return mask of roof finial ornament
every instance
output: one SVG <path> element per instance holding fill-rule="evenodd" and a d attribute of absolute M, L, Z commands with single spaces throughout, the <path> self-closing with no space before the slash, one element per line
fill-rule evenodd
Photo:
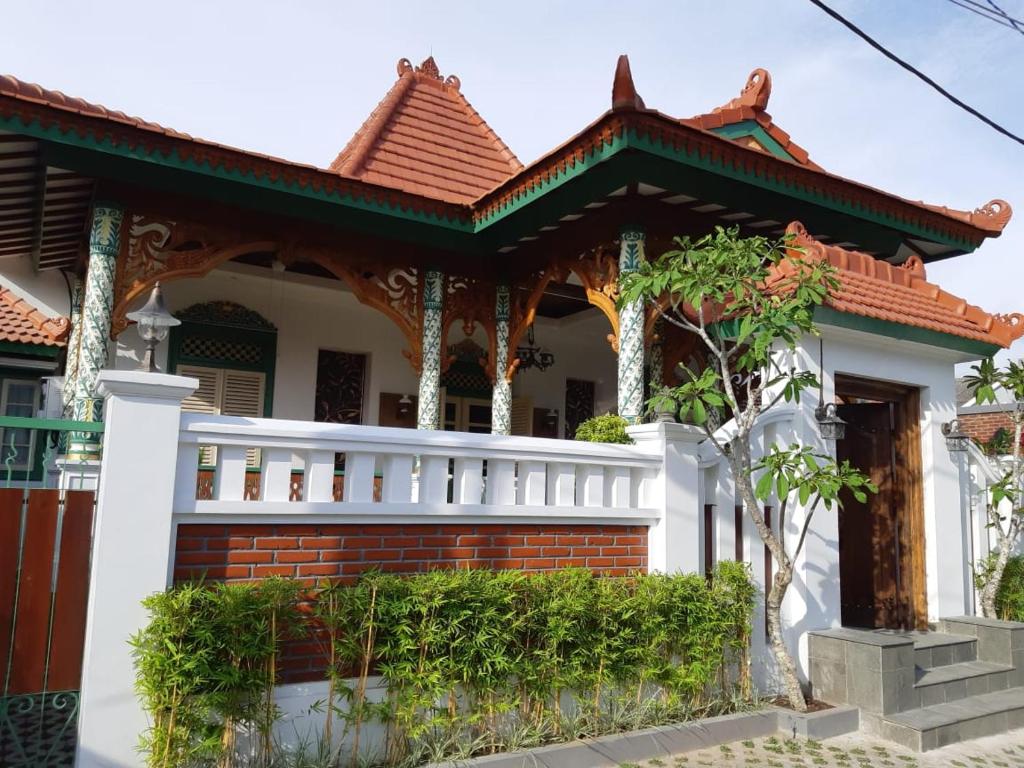
<path fill-rule="evenodd" d="M 446 78 L 442 78 L 437 64 L 431 54 L 418 66 L 414 67 L 408 58 L 403 58 L 398 61 L 397 70 L 399 78 L 411 74 L 430 80 L 438 81 L 455 90 L 460 90 L 461 84 L 459 78 L 454 75 L 450 75 Z"/>
<path fill-rule="evenodd" d="M 629 62 L 627 55 L 623 54 L 618 57 L 612 92 L 612 110 L 631 109 L 645 109 L 645 104 L 637 92 L 632 77 Z"/>
<path fill-rule="evenodd" d="M 751 72 L 745 85 L 741 92 L 738 100 L 740 106 L 747 106 L 764 111 L 767 107 L 771 92 L 771 76 L 764 68 L 757 68 Z"/>
<path fill-rule="evenodd" d="M 416 69 L 417 73 L 437 80 L 441 80 L 440 71 L 432 55 L 426 58 Z"/>

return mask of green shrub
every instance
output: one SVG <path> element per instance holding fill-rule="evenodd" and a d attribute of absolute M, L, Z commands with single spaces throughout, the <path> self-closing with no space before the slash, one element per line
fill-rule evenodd
<path fill-rule="evenodd" d="M 579 425 L 574 438 L 579 441 L 596 442 L 618 444 L 632 444 L 633 440 L 629 436 L 626 431 L 628 423 L 623 417 L 612 414 L 605 414 L 588 419 Z"/>
<path fill-rule="evenodd" d="M 1018 555 L 1010 557 L 1007 562 L 996 599 L 996 607 L 999 616 L 1005 620 L 1018 621 L 1024 621 L 1024 557 Z"/>
<path fill-rule="evenodd" d="M 234 726 L 241 725 L 260 734 L 257 746 L 264 759 L 274 751 L 268 737 L 276 714 L 270 697 L 276 676 L 276 657 L 285 636 L 307 633 L 323 646 L 329 684 L 323 745 L 342 735 L 355 754 L 366 723 L 376 722 L 386 727 L 386 753 L 375 758 L 387 766 L 410 766 L 728 711 L 750 693 L 746 654 L 756 591 L 743 564 L 719 563 L 710 580 L 698 575 L 600 577 L 582 568 L 530 574 L 518 571 L 438 570 L 406 577 L 368 572 L 353 585 L 327 584 L 308 595 L 288 580 L 238 586 L 181 585 L 145 601 L 152 620 L 135 640 L 140 694 L 155 723 L 142 742 L 150 765 L 232 765 Z M 371 673 L 385 676 L 388 694 L 382 703 L 366 696 Z M 296 609 L 302 599 L 311 602 L 306 614 Z"/>

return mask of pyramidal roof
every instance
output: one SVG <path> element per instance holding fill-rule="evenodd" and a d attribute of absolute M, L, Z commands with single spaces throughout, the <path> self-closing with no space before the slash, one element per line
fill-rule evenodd
<path fill-rule="evenodd" d="M 407 58 L 397 62 L 398 80 L 331 165 L 329 169 L 343 176 L 455 203 L 469 203 L 497 186 L 521 170 L 523 165 L 462 95 L 458 78 L 453 75 L 443 79 L 432 56 L 415 68 Z"/>
<path fill-rule="evenodd" d="M 766 110 L 771 93 L 772 82 L 770 74 L 764 69 L 759 68 L 752 71 L 739 96 L 707 113 L 680 121 L 685 124 L 722 135 L 744 146 L 789 159 L 801 165 L 818 170 L 822 169 L 810 159 L 807 151 L 795 143 L 787 133 L 775 124 Z"/>

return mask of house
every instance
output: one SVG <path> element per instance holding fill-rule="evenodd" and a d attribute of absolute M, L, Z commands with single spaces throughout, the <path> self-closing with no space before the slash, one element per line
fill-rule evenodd
<path fill-rule="evenodd" d="M 261 523 L 272 541 L 282 504 L 332 504 L 416 502 L 424 515 L 463 514 L 480 525 L 493 491 L 508 511 L 525 504 L 536 521 L 567 506 L 599 531 L 604 510 L 652 553 L 587 565 L 618 574 L 637 567 L 698 569 L 722 558 L 746 558 L 763 584 L 771 570 L 722 467 L 702 448 L 685 462 L 687 477 L 658 491 L 688 504 L 682 529 L 639 515 L 632 470 L 669 474 L 668 462 L 623 450 L 595 469 L 595 456 L 568 444 L 526 443 L 501 436 L 568 437 L 590 415 L 615 410 L 635 425 L 644 420 L 644 387 L 675 381 L 702 363 L 700 342 L 639 305 L 616 306 L 618 278 L 683 235 L 699 236 L 722 224 L 748 234 L 791 235 L 794 247 L 836 266 L 839 285 L 816 316 L 822 336 L 803 340 L 792 364 L 821 375 L 823 401 L 834 402 L 849 429 L 833 450 L 873 476 L 882 492 L 837 516 L 817 516 L 785 612 L 804 675 L 808 674 L 807 631 L 841 625 L 909 629 L 974 610 L 968 557 L 971 528 L 962 505 L 957 467 L 940 429 L 957 414 L 953 367 L 1008 347 L 1024 333 L 1024 315 L 995 316 L 927 280 L 929 263 L 970 254 L 1008 225 L 1012 208 L 998 199 L 967 212 L 907 199 L 836 175 L 819 166 L 768 114 L 771 76 L 755 69 L 736 97 L 705 113 L 677 118 L 645 106 L 623 55 L 616 66 L 609 110 L 530 165 L 523 164 L 470 105 L 457 76 L 443 75 L 434 59 L 398 62 L 396 83 L 328 167 L 313 167 L 220 145 L 5 76 L 0 83 L 0 284 L 13 266 L 22 298 L 52 295 L 67 275 L 83 301 L 56 308 L 71 321 L 66 390 L 76 420 L 101 420 L 99 371 L 137 368 L 144 349 L 126 317 L 159 283 L 180 324 L 160 348 L 161 368 L 196 380 L 181 408 L 209 418 L 189 421 L 176 468 L 175 523 L 165 533 L 207 551 L 198 504 L 267 504 Z M 804 403 L 785 426 L 765 425 L 762 440 L 800 439 L 833 451 L 817 434 L 812 405 Z M 223 578 L 258 578 L 255 568 L 195 557 L 174 561 L 156 568 L 159 583 L 194 564 Z M 418 444 L 442 457 L 419 465 L 419 499 L 406 488 Z M 331 447 L 339 434 L 368 447 L 341 462 Z M 458 561 L 531 565 L 481 550 Z M 480 456 L 495 460 L 482 505 Z M 319 523 L 308 515 L 287 528 L 319 536 Z M 457 454 L 454 473 L 468 484 L 450 492 L 448 456 Z M 341 481 L 312 493 L 327 466 Z M 445 555 L 420 547 L 413 568 Z M 310 574 L 351 573 L 321 561 Z M 217 518 L 218 538 L 231 535 L 226 511 Z M 313 421 L 359 426 L 330 434 Z M 555 554 L 535 567 L 562 567 Z M 520 457 L 498 461 L 488 450 Z"/>

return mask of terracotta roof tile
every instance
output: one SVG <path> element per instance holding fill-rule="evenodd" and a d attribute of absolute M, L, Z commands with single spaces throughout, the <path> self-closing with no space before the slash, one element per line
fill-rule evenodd
<path fill-rule="evenodd" d="M 63 317 L 51 318 L 41 312 L 7 288 L 0 286 L 0 341 L 58 347 L 65 346 L 70 326 L 69 320 Z"/>
<path fill-rule="evenodd" d="M 839 286 L 831 294 L 825 303 L 838 311 L 939 332 L 1007 348 L 1017 339 L 1024 335 L 1024 315 L 1017 313 L 1009 315 L 990 314 L 981 309 L 927 281 L 924 263 L 915 255 L 903 264 L 896 266 L 863 253 L 824 244 L 810 236 L 800 222 L 793 222 L 787 228 L 787 234 L 792 235 L 790 259 L 825 259 L 835 267 Z M 793 268 L 784 261 L 780 270 L 780 276 L 791 273 Z"/>
<path fill-rule="evenodd" d="M 398 80 L 329 168 L 341 175 L 457 203 L 469 203 L 522 170 L 523 166 L 461 94 L 459 80 L 452 75 L 443 80 L 431 56 L 415 69 L 406 58 L 398 62 Z"/>
<path fill-rule="evenodd" d="M 739 96 L 708 113 L 680 120 L 685 124 L 706 130 L 710 130 L 746 121 L 754 121 L 799 164 L 818 170 L 822 168 L 809 159 L 807 151 L 792 141 L 789 134 L 774 124 L 770 115 L 765 111 L 771 94 L 771 76 L 766 70 L 758 68 L 751 73 Z M 751 146 L 742 140 L 750 137 L 738 137 L 735 141 L 745 146 Z"/>

